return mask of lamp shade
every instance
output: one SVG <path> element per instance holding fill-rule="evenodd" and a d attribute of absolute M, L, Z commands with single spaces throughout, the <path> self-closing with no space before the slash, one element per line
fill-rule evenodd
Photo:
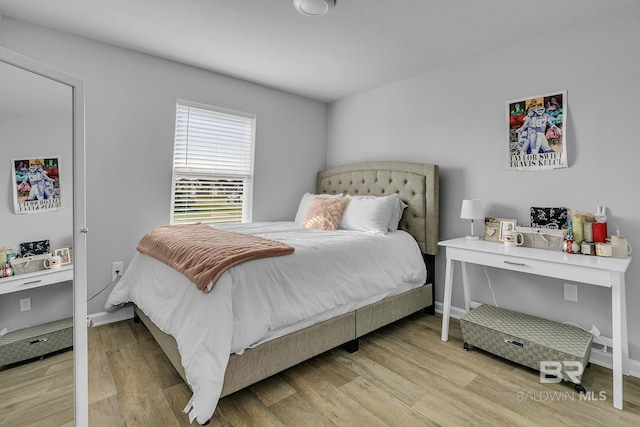
<path fill-rule="evenodd" d="M 484 218 L 484 214 L 482 208 L 480 200 L 476 199 L 464 199 L 462 203 L 461 211 L 460 216 L 461 219 L 479 219 Z"/>

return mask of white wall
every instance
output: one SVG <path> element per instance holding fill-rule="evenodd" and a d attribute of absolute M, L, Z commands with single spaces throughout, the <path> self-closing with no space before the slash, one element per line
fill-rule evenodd
<path fill-rule="evenodd" d="M 0 99 L 0 172 L 0 196 L 0 246 L 11 247 L 18 255 L 20 242 L 49 240 L 51 250 L 72 244 L 72 221 L 73 217 L 72 188 L 73 165 L 72 156 L 73 140 L 72 91 L 70 87 L 60 83 L 4 63 L 0 63 L 0 80 L 2 95 Z M 3 295 L 0 299 L 0 330 L 5 327 L 8 331 L 70 317 L 73 312 L 73 302 L 70 283 L 62 283 L 57 285 Z M 60 156 L 59 173 L 61 207 L 54 211 L 16 215 L 14 208 L 15 177 L 11 172 L 11 159 L 50 158 Z M 20 299 L 30 298 L 32 310 L 20 312 Z"/>
<path fill-rule="evenodd" d="M 528 224 L 530 206 L 560 206 L 593 212 L 598 204 L 609 207 L 609 228 L 619 227 L 640 255 L 640 200 L 635 196 L 640 181 L 637 101 L 640 97 L 640 57 L 637 53 L 640 42 L 640 5 L 636 5 L 623 16 L 602 16 L 598 22 L 589 22 L 551 34 L 522 33 L 527 39 L 515 40 L 512 48 L 465 60 L 383 87 L 338 101 L 329 106 L 327 167 L 355 161 L 386 159 L 436 163 L 440 165 L 441 240 L 468 234 L 469 223 L 459 218 L 462 198 L 478 198 L 483 201 L 486 216 L 516 218 L 521 224 Z M 569 168 L 555 171 L 529 172 L 506 171 L 507 134 L 505 100 L 547 93 L 564 89 L 568 91 L 567 147 L 569 156 Z M 561 281 L 488 269 L 499 305 L 561 321 L 577 322 L 588 329 L 595 323 L 604 335 L 611 336 L 610 293 L 605 289 L 582 285 L 578 290 L 578 303 L 564 301 Z M 635 309 L 640 303 L 640 271 L 635 260 L 627 272 L 628 320 L 631 358 L 640 359 L 640 312 Z M 474 282 L 472 300 L 492 303 L 484 271 L 478 267 L 470 270 Z M 444 274 L 444 253 L 440 250 L 436 265 L 436 298 L 442 302 Z M 453 306 L 463 307 L 460 276 L 454 278 Z"/>
<path fill-rule="evenodd" d="M 255 158 L 254 221 L 293 219 L 301 195 L 315 187 L 315 173 L 325 167 L 327 108 L 326 104 L 188 66 L 62 33 L 3 17 L 0 23 L 0 45 L 84 80 L 85 86 L 88 252 L 88 296 L 95 294 L 110 281 L 111 262 L 123 260 L 126 266 L 134 253 L 138 241 L 147 230 L 169 222 L 171 170 L 176 99 L 184 99 L 257 114 L 257 128 Z M 107 291 L 89 303 L 88 314 L 102 312 Z"/>

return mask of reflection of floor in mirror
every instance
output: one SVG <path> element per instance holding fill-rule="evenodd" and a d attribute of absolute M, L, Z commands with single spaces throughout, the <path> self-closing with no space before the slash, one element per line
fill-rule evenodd
<path fill-rule="evenodd" d="M 66 350 L 26 363 L 11 365 L 0 370 L 0 427 L 10 426 L 49 427 L 74 427 L 74 417 L 73 352 Z"/>
<path fill-rule="evenodd" d="M 377 425 L 381 426 L 482 425 L 553 426 L 582 425 L 605 426 L 640 425 L 640 378 L 624 377 L 624 412 L 612 408 L 612 370 L 595 365 L 587 368 L 582 382 L 590 393 L 582 400 L 570 384 L 541 384 L 539 373 L 480 350 L 464 351 L 459 322 L 452 318 L 449 342 L 440 341 L 442 315 L 431 316 L 420 313 L 363 337 L 358 351 L 352 354 L 337 348 L 243 390 L 221 399 L 209 426 L 226 426 Z M 128 320 L 92 328 L 89 333 L 89 426 L 94 427 L 133 426 L 189 426 L 188 418 L 182 411 L 191 395 L 189 388 L 182 380 L 142 323 Z"/>

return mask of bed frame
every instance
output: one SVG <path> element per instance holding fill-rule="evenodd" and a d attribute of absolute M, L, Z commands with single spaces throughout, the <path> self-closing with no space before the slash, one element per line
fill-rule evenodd
<path fill-rule="evenodd" d="M 408 205 L 400 222 L 399 228 L 410 233 L 418 242 L 427 266 L 428 277 L 425 285 L 282 337 L 267 342 L 245 351 L 243 355 L 231 355 L 225 375 L 221 397 L 228 395 L 324 352 L 344 344 L 351 351 L 356 351 L 358 338 L 381 327 L 421 310 L 435 314 L 434 281 L 435 259 L 438 247 L 439 179 L 438 165 L 384 161 L 352 164 L 319 172 L 317 179 L 317 193 L 384 196 L 395 193 Z M 186 380 L 184 371 L 174 338 L 160 330 L 141 310 L 135 307 L 136 315 L 147 327 L 180 375 Z"/>

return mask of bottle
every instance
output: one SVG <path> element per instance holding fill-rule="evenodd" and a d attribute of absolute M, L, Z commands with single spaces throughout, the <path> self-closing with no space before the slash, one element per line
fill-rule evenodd
<path fill-rule="evenodd" d="M 563 251 L 567 253 L 577 253 L 579 249 L 579 245 L 575 240 L 573 233 L 573 225 L 572 221 L 568 221 L 568 230 L 563 242 Z"/>

